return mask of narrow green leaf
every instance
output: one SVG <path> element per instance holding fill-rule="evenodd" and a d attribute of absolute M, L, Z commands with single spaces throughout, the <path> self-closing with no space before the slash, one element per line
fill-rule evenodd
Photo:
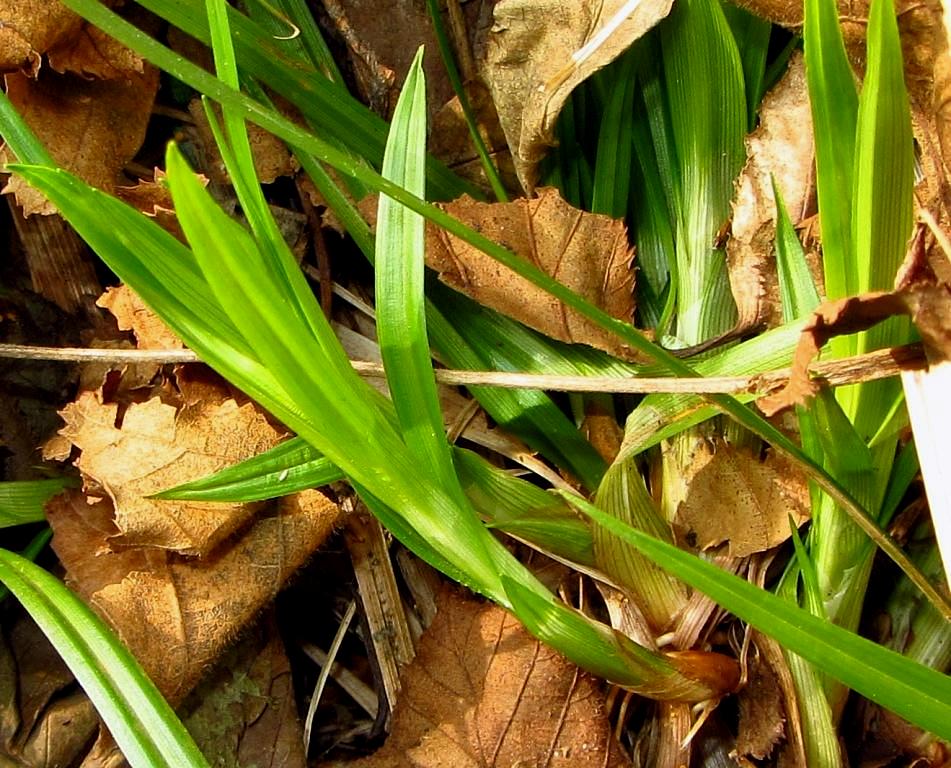
<path fill-rule="evenodd" d="M 389 388 L 399 421 L 404 442 L 420 463 L 432 472 L 444 489 L 462 499 L 446 439 L 427 335 L 424 290 L 425 221 L 421 216 L 383 194 L 379 199 L 376 247 L 376 293 L 377 331 Z M 383 162 L 383 176 L 420 197 L 425 197 L 426 94 L 422 63 L 423 48 L 419 48 L 409 69 L 394 114 Z"/>
<path fill-rule="evenodd" d="M 838 10 L 835 0 L 806 0 L 804 7 L 804 45 L 806 70 L 816 146 L 817 186 L 825 270 L 825 290 L 830 299 L 857 294 L 853 256 L 851 214 L 858 101 L 855 79 L 848 61 L 838 21 Z"/>
<path fill-rule="evenodd" d="M 951 739 L 951 678 L 907 659 L 868 640 L 815 617 L 794 605 L 667 543 L 655 539 L 616 520 L 593 505 L 569 494 L 562 494 L 569 502 L 594 521 L 635 546 L 647 557 L 736 615 L 862 695 L 944 739 Z"/>
<path fill-rule="evenodd" d="M 48 500 L 68 487 L 75 487 L 79 481 L 75 478 L 62 477 L 43 480 L 0 482 L 0 528 L 29 523 L 45 521 L 44 507 Z"/>
<path fill-rule="evenodd" d="M 784 202 L 781 192 L 773 176 L 772 185 L 776 207 L 776 237 L 775 241 L 777 273 L 784 321 L 788 323 L 811 313 L 820 302 L 820 298 L 810 271 L 803 247 L 798 238 Z"/>
<path fill-rule="evenodd" d="M 630 54 L 626 54 L 612 65 L 612 84 L 606 110 L 602 116 L 593 175 L 593 188 L 590 211 L 620 219 L 626 215 L 631 187 L 631 168 L 633 156 L 633 108 L 636 79 L 635 75 L 636 59 Z"/>
<path fill-rule="evenodd" d="M 62 657 L 95 706 L 125 757 L 134 768 L 207 768 L 208 764 L 177 717 L 134 658 L 109 629 L 81 600 L 50 574 L 23 557 L 0 549 L 0 579 L 23 605 Z"/>

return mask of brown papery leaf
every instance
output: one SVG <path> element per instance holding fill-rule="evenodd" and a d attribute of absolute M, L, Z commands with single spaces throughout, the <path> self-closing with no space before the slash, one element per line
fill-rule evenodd
<path fill-rule="evenodd" d="M 798 53 L 792 57 L 786 73 L 780 83 L 767 94 L 761 105 L 759 126 L 746 140 L 748 160 L 738 180 L 733 209 L 731 236 L 727 244 L 727 255 L 731 287 L 739 312 L 738 326 L 746 328 L 763 323 L 770 327 L 781 324 L 782 317 L 775 261 L 772 255 L 775 237 L 776 209 L 772 186 L 773 177 L 781 192 L 794 225 L 799 223 L 810 199 L 813 162 L 812 116 L 807 93 L 803 57 Z"/>
<path fill-rule="evenodd" d="M 14 106 L 51 154 L 56 162 L 97 188 L 112 191 L 122 167 L 136 154 L 142 143 L 158 86 L 158 70 L 147 65 L 143 72 L 112 80 L 89 80 L 73 74 L 60 75 L 46 70 L 36 82 L 18 74 L 6 75 L 7 94 Z M 25 215 L 54 213 L 55 209 L 42 195 L 14 175 L 2 191 L 14 193 Z"/>
<path fill-rule="evenodd" d="M 790 379 L 782 389 L 755 401 L 760 410 L 769 416 L 785 408 L 804 403 L 818 392 L 820 384 L 809 376 L 809 366 L 820 350 L 832 337 L 863 331 L 894 315 L 909 315 L 919 330 L 929 359 L 932 363 L 951 359 L 951 287 L 945 284 L 917 284 L 891 292 L 876 292 L 825 302 L 819 306 L 804 327 L 794 357 Z"/>
<path fill-rule="evenodd" d="M 522 199 L 509 203 L 480 203 L 466 196 L 442 206 L 449 214 L 510 250 L 570 288 L 612 316 L 630 322 L 634 310 L 632 254 L 624 224 L 607 216 L 585 213 L 568 205 L 554 188 L 543 188 L 536 199 Z M 589 344 L 621 358 L 634 359 L 633 351 L 614 336 L 481 251 L 433 225 L 427 229 L 427 264 L 440 273 L 440 280 L 477 301 L 560 341 Z"/>
<path fill-rule="evenodd" d="M 1 0 L 0 10 L 0 73 L 21 70 L 35 73 L 40 69 L 41 55 L 61 41 L 75 35 L 84 25 L 83 19 L 56 0 Z"/>
<path fill-rule="evenodd" d="M 76 463 L 84 475 L 88 492 L 109 497 L 115 505 L 116 525 L 123 545 L 145 545 L 179 551 L 185 554 L 205 554 L 244 523 L 255 510 L 255 505 L 148 500 L 147 495 L 206 475 L 275 446 L 282 435 L 252 403 L 241 405 L 209 387 L 207 398 L 177 410 L 156 397 L 144 403 L 129 405 L 119 426 L 117 404 L 101 403 L 93 392 L 84 392 L 61 412 L 67 425 L 59 432 L 83 452 Z"/>
<path fill-rule="evenodd" d="M 484 766 L 546 766 L 550 768 L 618 767 L 626 764 L 611 732 L 596 681 L 532 638 L 516 619 L 499 607 L 463 596 L 457 589 L 447 588 L 441 593 L 437 617 L 424 635 L 414 662 L 404 671 L 402 693 L 395 711 L 392 732 L 383 748 L 374 755 L 351 764 L 355 768 L 480 768 Z"/>
<path fill-rule="evenodd" d="M 798 526 L 808 519 L 810 506 L 806 478 L 796 464 L 782 455 L 770 451 L 762 462 L 747 448 L 736 448 L 718 439 L 697 442 L 687 466 L 683 467 L 685 494 L 675 513 L 673 525 L 679 539 L 692 548 L 707 549 L 728 541 L 730 557 L 739 558 L 777 546 L 790 537 L 789 518 Z"/>
<path fill-rule="evenodd" d="M 602 45 L 595 47 L 590 56 L 577 63 L 572 55 L 588 44 L 596 43 L 599 35 L 629 3 L 623 0 L 501 0 L 493 7 L 494 23 L 484 45 L 483 77 L 492 91 L 501 123 L 514 159 L 517 173 L 527 193 L 533 192 L 538 176 L 537 166 L 554 140 L 553 130 L 558 116 L 569 95 L 579 84 L 612 61 L 670 12 L 672 0 L 643 0 L 631 9 Z"/>
<path fill-rule="evenodd" d="M 66 570 L 69 582 L 117 631 L 165 696 L 175 703 L 180 702 L 241 629 L 273 599 L 283 584 L 307 559 L 331 531 L 338 513 L 337 506 L 313 489 L 281 500 L 276 508 L 256 519 L 238 539 L 228 541 L 202 560 L 184 560 L 174 554 L 148 547 L 111 548 L 116 536 L 112 505 L 106 500 L 90 505 L 80 490 L 58 496 L 47 506 L 47 516 L 54 533 L 52 546 Z"/>
<path fill-rule="evenodd" d="M 159 317 L 152 312 L 132 289 L 124 283 L 114 287 L 107 288 L 106 292 L 96 302 L 97 306 L 107 309 L 115 316 L 119 330 L 133 331 L 139 349 L 184 349 L 184 343 Z"/>

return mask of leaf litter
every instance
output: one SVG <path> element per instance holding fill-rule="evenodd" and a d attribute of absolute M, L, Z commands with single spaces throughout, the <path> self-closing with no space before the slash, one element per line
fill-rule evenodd
<path fill-rule="evenodd" d="M 274 426 L 227 390 L 196 381 L 170 400 L 167 383 L 148 396 L 117 404 L 99 392 L 88 392 L 68 407 L 70 443 L 77 447 L 88 490 L 56 499 L 50 509 L 56 547 L 72 584 L 116 625 L 173 699 L 179 701 L 217 658 L 219 666 L 193 700 L 197 719 L 227 719 L 241 708 L 245 725 L 220 729 L 217 751 L 241 750 L 240 729 L 260 716 L 286 715 L 260 738 L 293 738 L 292 705 L 286 689 L 286 661 L 270 629 L 256 630 L 226 656 L 224 650 L 319 544 L 335 520 L 336 508 L 319 493 L 278 508 L 231 511 L 201 530 L 182 533 L 181 517 L 151 510 L 123 533 L 118 508 L 134 509 L 166 470 L 180 482 L 186 469 L 234 463 L 226 434 L 242 432 L 243 424 Z M 596 685 L 525 634 L 508 614 L 447 589 L 437 621 L 424 636 L 417 661 L 405 670 L 405 692 L 386 747 L 357 765 L 478 765 L 489 754 L 505 764 L 586 765 L 585 757 L 598 754 L 597 765 L 620 764 Z M 534 190 L 537 163 L 549 144 L 557 114 L 572 89 L 665 15 L 670 2 L 649 3 L 582 67 L 568 57 L 588 43 L 622 3 L 616 2 L 568 4 L 503 0 L 495 4 L 494 26 L 482 40 L 483 69 L 525 189 Z M 698 547 L 716 547 L 725 540 L 733 557 L 758 552 L 783 540 L 778 510 L 788 503 L 798 510 L 802 488 L 770 454 L 758 457 L 726 444 L 708 445 L 692 466 L 694 489 L 680 505 L 676 524 Z M 808 197 L 807 161 L 789 113 L 802 107 L 801 95 L 786 77 L 776 93 L 788 88 L 792 102 L 762 109 L 761 128 L 749 141 L 750 161 L 736 205 L 731 249 L 749 249 L 735 257 L 740 276 L 756 275 L 748 305 L 769 315 L 773 310 L 770 267 L 763 250 L 772 217 L 768 173 L 791 173 L 795 181 L 780 184 L 795 215 L 799 191 Z M 144 126 L 150 107 L 148 69 L 119 53 L 104 59 L 92 55 L 109 47 L 68 12 L 44 30 L 34 4 L 12 0 L 6 5 L 26 14 L 22 24 L 0 26 L 0 49 L 13 55 L 5 67 L 36 72 L 45 50 L 54 68 L 131 82 L 147 86 L 133 110 L 130 92 L 90 80 L 87 102 L 108 101 L 111 87 L 119 106 L 105 107 L 102 123 L 125 113 L 130 126 Z M 497 308 L 558 339 L 589 344 L 625 357 L 626 351 L 592 335 L 563 309 L 516 290 L 511 295 L 493 296 L 490 284 L 509 281 L 451 242 L 440 256 L 444 281 Z M 525 253 L 555 277 L 575 279 L 574 287 L 619 318 L 629 319 L 633 310 L 630 252 L 611 254 L 592 269 L 585 255 L 542 259 L 550 244 L 533 242 L 532 201 L 521 201 L 511 219 L 528 220 Z M 762 701 L 747 702 L 748 740 L 738 745 L 739 757 L 759 760 L 779 747 L 783 727 L 773 684 L 763 672 Z M 141 142 L 141 132 L 113 142 L 93 132 L 82 138 L 99 151 L 86 174 L 113 189 L 120 169 Z M 928 318 L 942 351 L 947 350 L 947 286 L 934 286 L 882 304 Z M 175 344 L 139 312 L 131 296 L 107 300 L 139 338 L 139 348 L 167 348 Z M 722 483 L 735 483 L 744 511 L 710 513 L 707 505 Z M 489 206 L 471 221 L 497 229 L 491 236 L 508 245 L 516 227 Z M 122 459 L 141 474 L 110 475 L 108 457 L 131 449 L 139 459 Z M 71 716 L 53 713 L 48 728 L 35 733 L 56 741 Z M 860 8 L 847 28 L 849 43 L 864 34 Z M 203 443 L 200 433 L 219 419 L 232 425 Z M 51 135 L 43 140 L 56 153 L 70 154 L 70 144 Z M 164 209 L 161 186 L 138 191 Z M 20 82 L 26 93 L 20 109 L 28 109 L 37 84 Z M 877 312 L 865 306 L 844 310 L 843 318 Z M 743 223 L 743 184 L 748 184 L 749 221 Z M 103 741 L 102 755 L 83 764 L 106 764 L 110 747 Z M 36 127 L 56 120 L 37 106 Z M 214 693 L 224 669 L 233 687 Z M 275 700 L 275 709 L 257 709 L 263 697 Z M 849 319 L 832 319 L 829 325 L 848 329 Z M 917 58 L 930 59 L 930 47 L 920 45 Z M 0 719 L 8 747 L 11 721 Z M 293 748 L 285 764 L 300 765 Z M 62 91 L 46 101 L 66 103 Z M 784 153 L 795 161 L 792 168 L 782 162 Z M 947 121 L 935 133 L 945 138 Z"/>
<path fill-rule="evenodd" d="M 598 683 L 529 635 L 519 622 L 501 608 L 464 595 L 455 587 L 445 587 L 439 595 L 437 616 L 423 638 L 414 661 L 404 670 L 402 692 L 395 712 L 392 731 L 384 746 L 372 756 L 350 764 L 354 768 L 478 768 L 482 766 L 617 767 L 627 764 L 613 737 Z"/>

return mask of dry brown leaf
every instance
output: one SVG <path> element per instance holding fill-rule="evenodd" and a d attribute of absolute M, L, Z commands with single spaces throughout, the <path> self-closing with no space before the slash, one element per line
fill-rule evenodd
<path fill-rule="evenodd" d="M 353 768 L 476 768 L 483 766 L 539 766 L 577 768 L 626 765 L 624 758 L 613 737 L 596 681 L 530 636 L 517 620 L 499 607 L 463 596 L 457 589 L 448 588 L 441 594 L 438 614 L 421 641 L 415 661 L 404 670 L 402 693 L 395 712 L 392 732 L 384 747 L 371 757 L 352 763 Z"/>
<path fill-rule="evenodd" d="M 672 0 L 642 0 L 599 48 L 580 65 L 575 65 L 572 55 L 591 41 L 625 5 L 625 0 L 578 0 L 574 2 L 559 0 L 501 0 L 494 7 L 494 23 L 484 44 L 483 76 L 492 91 L 501 123 L 514 158 L 516 170 L 526 192 L 533 192 L 538 177 L 537 167 L 548 148 L 554 144 L 553 131 L 556 119 L 569 95 L 580 83 L 612 61 L 670 12 Z"/>
<path fill-rule="evenodd" d="M 162 550 L 145 547 L 112 549 L 116 536 L 112 505 L 107 501 L 89 504 L 84 493 L 75 491 L 56 497 L 46 509 L 54 535 L 52 546 L 66 570 L 69 582 L 117 631 L 167 698 L 179 703 L 245 625 L 273 599 L 283 584 L 307 559 L 331 531 L 337 516 L 337 506 L 313 489 L 281 500 L 276 508 L 254 520 L 239 538 L 223 543 L 214 553 L 200 560 L 187 560 Z"/>
<path fill-rule="evenodd" d="M 0 0 L 0 72 L 23 70 L 36 74 L 41 65 L 41 55 L 61 41 L 75 35 L 84 25 L 83 19 L 56 0 Z"/>
<path fill-rule="evenodd" d="M 456 173 L 478 185 L 486 191 L 490 191 L 490 186 L 473 141 L 458 97 L 454 97 L 434 115 L 429 141 L 429 150 Z M 519 184 L 512 159 L 492 96 L 485 84 L 477 79 L 464 85 L 474 119 L 487 150 L 507 189 L 516 189 Z"/>
<path fill-rule="evenodd" d="M 124 284 L 108 288 L 105 293 L 97 300 L 96 305 L 109 310 L 115 317 L 120 330 L 134 332 L 138 349 L 182 349 L 185 345 L 170 328 L 156 315 L 151 311 L 134 291 Z"/>
<path fill-rule="evenodd" d="M 799 223 L 811 198 L 813 158 L 812 119 L 802 55 L 798 52 L 791 60 L 787 71 L 780 83 L 767 94 L 761 105 L 759 126 L 746 140 L 748 160 L 737 182 L 737 189 L 733 204 L 731 236 L 726 247 L 731 287 L 739 312 L 738 326 L 751 327 L 764 322 L 770 327 L 781 324 L 782 316 L 775 262 L 773 258 L 776 212 L 772 183 L 774 177 L 795 226 Z"/>
<path fill-rule="evenodd" d="M 634 310 L 632 252 L 624 223 L 605 216 L 583 212 L 568 205 L 554 188 L 543 188 L 537 198 L 504 203 L 480 203 L 466 196 L 442 206 L 449 214 L 533 264 L 614 317 L 630 322 Z M 427 264 L 439 272 L 441 281 L 480 302 L 560 341 L 589 344 L 621 358 L 634 359 L 634 352 L 620 340 L 473 246 L 434 226 L 427 229 Z"/>
<path fill-rule="evenodd" d="M 919 283 L 891 292 L 876 292 L 825 302 L 819 306 L 804 327 L 794 357 L 790 379 L 783 389 L 755 401 L 760 410 L 768 416 L 797 404 L 803 404 L 818 392 L 820 384 L 809 375 L 809 367 L 821 348 L 833 337 L 863 331 L 894 315 L 909 315 L 917 327 L 931 362 L 951 359 L 951 287 L 945 284 L 923 284 Z"/>
<path fill-rule="evenodd" d="M 438 53 L 439 47 L 424 3 L 413 0 L 325 0 L 323 6 L 331 22 L 347 47 L 353 67 L 353 72 L 361 97 L 375 110 L 388 118 L 395 106 L 399 88 L 420 45 L 425 46 L 426 54 L 423 64 L 427 90 L 427 103 L 433 109 L 447 102 L 453 95 L 444 66 Z"/>
<path fill-rule="evenodd" d="M 265 620 L 226 653 L 180 708 L 183 721 L 204 755 L 214 756 L 219 765 L 240 768 L 304 768 L 306 764 L 303 746 L 303 731 L 297 713 L 290 666 L 277 626 L 273 620 Z"/>
<path fill-rule="evenodd" d="M 181 241 L 185 243 L 185 236 L 174 212 L 174 208 L 169 188 L 162 180 L 165 175 L 162 169 L 154 168 L 154 181 L 139 178 L 133 186 L 118 186 L 115 190 L 116 196 L 120 199 L 156 221 L 161 226 Z"/>
<path fill-rule="evenodd" d="M 93 392 L 84 392 L 61 412 L 67 425 L 59 432 L 83 452 L 77 461 L 90 493 L 109 497 L 115 505 L 117 527 L 123 545 L 146 545 L 174 550 L 187 554 L 206 554 L 247 520 L 256 508 L 252 505 L 149 500 L 146 495 L 201 477 L 259 453 L 275 445 L 283 435 L 251 403 L 240 405 L 218 391 L 216 398 L 212 396 L 178 410 L 155 397 L 144 403 L 130 405 L 118 425 L 118 405 L 100 402 Z"/>
<path fill-rule="evenodd" d="M 738 693 L 739 722 L 734 757 L 741 766 L 752 768 L 771 755 L 779 743 L 784 739 L 786 719 L 780 682 L 765 655 L 750 653 L 746 684 Z"/>
<path fill-rule="evenodd" d="M 697 442 L 687 465 L 682 468 L 685 489 L 683 498 L 676 508 L 673 525 L 679 539 L 692 548 L 707 549 L 728 541 L 730 557 L 739 558 L 777 546 L 790 537 L 789 518 L 798 526 L 808 519 L 810 506 L 806 479 L 795 463 L 780 454 L 771 451 L 762 462 L 748 449 L 734 447 L 718 439 Z"/>
<path fill-rule="evenodd" d="M 113 80 L 87 80 L 74 74 L 58 75 L 48 70 L 35 82 L 18 73 L 6 75 L 7 94 L 14 106 L 57 162 L 93 186 L 109 191 L 114 189 L 118 175 L 125 164 L 136 154 L 142 143 L 158 84 L 158 72 L 154 67 L 146 66 L 144 72 Z M 55 209 L 41 194 L 14 175 L 2 192 L 14 194 L 25 215 L 54 213 Z"/>
<path fill-rule="evenodd" d="M 73 765 L 97 729 L 99 718 L 87 697 L 76 689 L 75 680 L 59 655 L 33 621 L 24 613 L 6 615 L 4 636 L 0 641 L 0 765 L 34 766 Z"/>

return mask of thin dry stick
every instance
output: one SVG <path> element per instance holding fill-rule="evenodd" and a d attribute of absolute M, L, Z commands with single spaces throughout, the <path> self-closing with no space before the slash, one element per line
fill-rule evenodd
<path fill-rule="evenodd" d="M 672 377 L 570 376 L 489 371 L 435 369 L 436 380 L 442 384 L 468 386 L 473 385 L 572 392 L 596 392 L 632 394 L 721 394 L 764 393 L 783 385 L 790 377 L 790 368 L 743 376 L 728 376 L 684 378 Z M 925 368 L 926 361 L 920 344 L 884 349 L 858 356 L 814 364 L 809 368 L 812 374 L 832 386 L 860 383 L 899 375 L 903 371 Z M 22 359 L 125 364 L 138 363 L 196 363 L 201 361 L 192 350 L 154 350 L 65 348 L 0 344 L 0 357 Z M 385 377 L 382 364 L 352 360 L 354 370 L 366 377 Z"/>
<path fill-rule="evenodd" d="M 308 711 L 305 719 L 303 739 L 305 753 L 309 750 L 313 721 L 318 704 L 335 661 L 336 656 L 355 614 L 356 608 L 356 600 L 351 600 L 338 628 L 327 655 L 326 662 L 322 668 L 309 704 Z"/>

